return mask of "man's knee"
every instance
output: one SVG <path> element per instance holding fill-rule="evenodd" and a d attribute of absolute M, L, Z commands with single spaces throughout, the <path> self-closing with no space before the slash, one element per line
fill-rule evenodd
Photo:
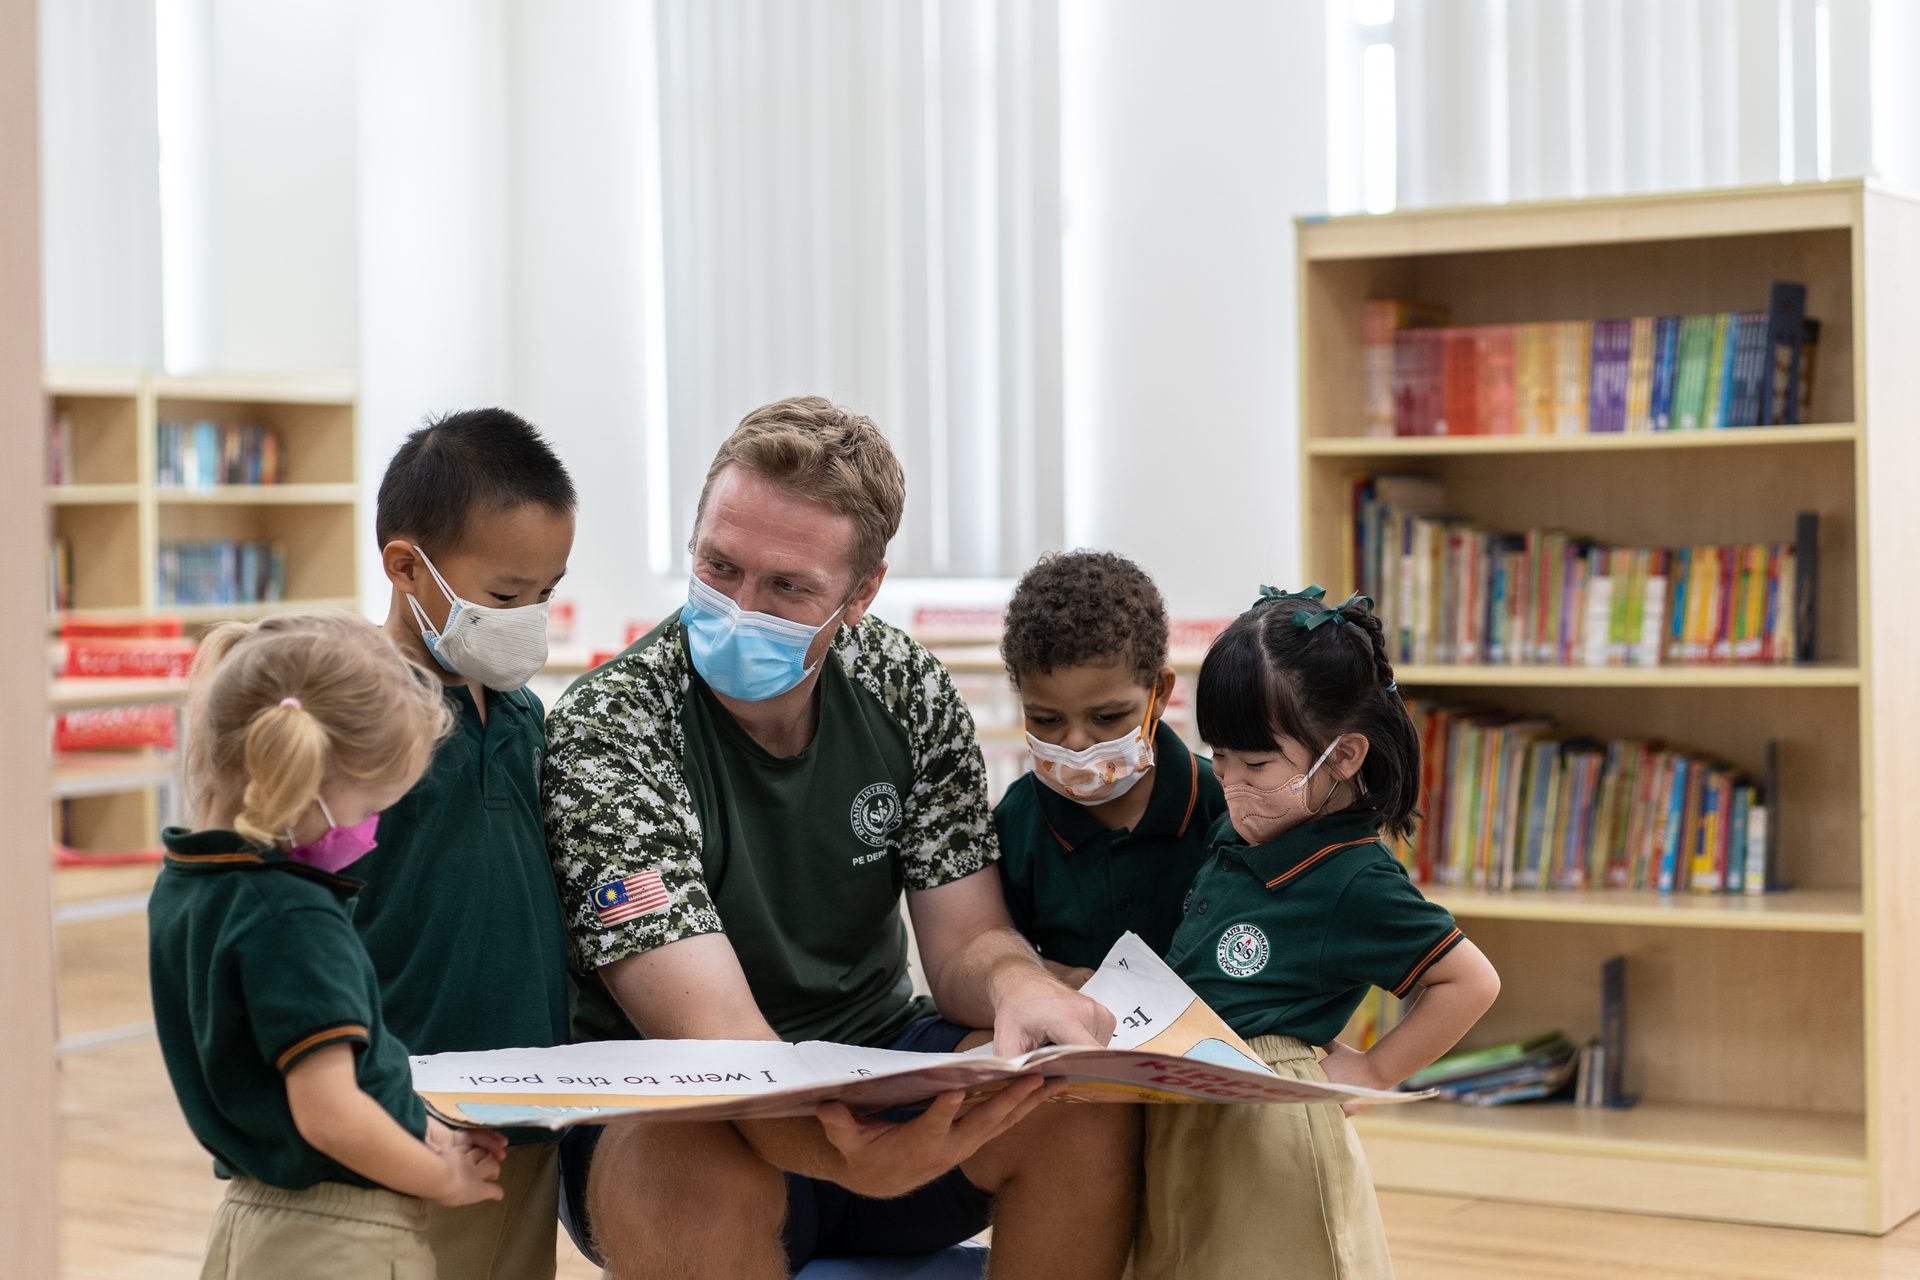
<path fill-rule="evenodd" d="M 1132 1186 L 1140 1164 L 1143 1131 L 1142 1108 L 1132 1105 L 1050 1103 L 1039 1108 L 1016 1128 L 987 1147 L 963 1167 L 968 1178 L 984 1190 L 997 1194 L 1021 1174 L 1071 1167 L 1088 1178 L 1081 1186 L 1103 1184 L 1108 1180 L 1092 1176 L 1098 1171 L 1111 1171 L 1114 1186 Z"/>
<path fill-rule="evenodd" d="M 785 1221 L 785 1182 L 779 1171 L 759 1159 L 729 1124 L 611 1125 L 598 1144 L 588 1178 L 587 1199 L 595 1248 L 610 1262 L 647 1255 L 669 1242 L 674 1253 L 702 1249 L 706 1241 L 777 1237 Z"/>

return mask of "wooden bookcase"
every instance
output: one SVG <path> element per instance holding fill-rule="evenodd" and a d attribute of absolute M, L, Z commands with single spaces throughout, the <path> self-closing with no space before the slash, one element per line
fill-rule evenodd
<path fill-rule="evenodd" d="M 1301 515 L 1306 575 L 1340 596 L 1351 480 L 1362 474 L 1429 474 L 1443 481 L 1456 514 L 1490 528 L 1557 527 L 1626 545 L 1789 540 L 1796 511 L 1821 515 L 1816 663 L 1781 667 L 1643 669 L 1402 667 L 1397 678 L 1412 693 L 1493 707 L 1546 712 L 1585 732 L 1656 739 L 1712 753 L 1758 775 L 1769 738 L 1782 744 L 1776 862 L 1792 889 L 1762 898 L 1520 890 L 1502 894 L 1431 888 L 1502 971 L 1504 992 L 1470 1045 L 1561 1029 L 1579 1041 L 1597 1031 L 1601 960 L 1628 956 L 1628 1089 L 1643 1101 L 1624 1112 L 1541 1104 L 1484 1109 L 1433 1102 L 1374 1113 L 1360 1121 L 1375 1180 L 1386 1187 L 1878 1234 L 1920 1210 L 1920 1008 L 1909 990 L 1920 956 L 1920 862 L 1908 848 L 1920 790 L 1920 677 L 1910 657 L 1911 566 L 1920 562 L 1920 510 L 1908 488 L 1920 473 L 1920 437 L 1910 420 L 1920 387 L 1920 207 L 1862 182 L 1303 220 L 1297 226 L 1301 391 Z M 1457 324 L 1583 319 L 1764 307 L 1773 279 L 1802 280 L 1822 326 L 1811 425 L 1678 434 L 1393 438 L 1364 437 L 1362 305 L 1375 297 L 1442 303 Z"/>
<path fill-rule="evenodd" d="M 355 390 L 345 378 L 172 377 L 127 370 L 54 369 L 47 378 L 48 416 L 64 412 L 73 425 L 75 481 L 45 487 L 54 535 L 70 539 L 75 617 L 123 618 L 155 614 L 182 617 L 191 627 L 303 606 L 357 607 L 355 534 L 358 505 Z M 162 541 L 204 538 L 260 538 L 281 542 L 287 553 L 286 601 L 272 604 L 176 606 L 158 600 L 157 563 Z M 276 431 L 284 461 L 284 484 L 195 489 L 163 488 L 157 481 L 156 431 L 160 421 L 200 419 L 257 423 Z"/>
<path fill-rule="evenodd" d="M 44 486 L 51 537 L 66 537 L 71 547 L 73 609 L 49 617 L 51 631 L 66 617 L 118 620 L 151 615 L 179 617 L 194 631 L 230 618 L 251 618 L 304 605 L 358 608 L 355 547 L 358 505 L 355 390 L 341 378 L 169 377 L 128 369 L 55 368 L 46 376 L 47 420 L 64 413 L 72 430 L 72 482 Z M 69 842 L 85 852 L 153 847 L 161 814 L 159 795 L 171 781 L 172 760 L 131 752 L 94 754 L 55 761 L 52 799 L 69 804 Z M 279 542 L 287 554 L 285 602 L 182 607 L 159 600 L 158 559 L 163 541 L 251 537 Z M 276 431 L 284 461 L 284 483 L 194 490 L 158 484 L 156 431 L 161 421 L 201 419 L 262 424 Z M 56 710 L 93 702 L 88 687 L 139 686 L 141 681 L 62 682 Z M 127 701 L 175 701 L 179 691 L 136 688 Z"/>

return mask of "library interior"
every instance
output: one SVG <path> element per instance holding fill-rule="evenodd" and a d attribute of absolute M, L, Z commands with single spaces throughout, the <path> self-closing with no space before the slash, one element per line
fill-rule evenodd
<path fill-rule="evenodd" d="M 1342 1280 L 1852 1280 L 1920 1275 L 1920 848 L 1920 673 L 1900 657 L 1920 550 L 1920 431 L 1920 157 L 1920 2 L 1862 0 L 0 0 L 0 527 L 8 528 L 3 814 L 27 832 L 0 908 L 0 1082 L 17 1123 L 0 1176 L 0 1272 L 40 1280 L 290 1277 L 1338 1277 Z"/>

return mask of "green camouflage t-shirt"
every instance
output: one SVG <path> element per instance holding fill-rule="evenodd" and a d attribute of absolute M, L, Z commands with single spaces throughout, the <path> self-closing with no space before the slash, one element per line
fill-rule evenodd
<path fill-rule="evenodd" d="M 899 907 L 902 890 L 928 890 L 976 873 L 998 859 L 973 719 L 943 666 L 904 633 L 871 617 L 840 631 L 821 669 L 819 725 L 812 743 L 795 757 L 773 758 L 746 734 L 694 673 L 677 614 L 615 659 L 575 683 L 549 715 L 544 791 L 548 840 L 583 988 L 575 1020 L 576 1036 L 602 1038 L 634 1034 L 594 974 L 598 967 L 690 937 L 724 932 L 733 944 L 761 1012 L 784 1039 L 882 1045 L 930 1007 L 912 997 Z"/>

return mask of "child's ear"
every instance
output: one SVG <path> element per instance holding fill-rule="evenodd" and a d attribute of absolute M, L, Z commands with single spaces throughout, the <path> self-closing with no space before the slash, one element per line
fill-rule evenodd
<path fill-rule="evenodd" d="M 1164 719 L 1170 706 L 1171 698 L 1178 681 L 1177 670 L 1169 664 L 1162 667 L 1157 677 L 1151 694 L 1152 706 L 1149 718 L 1156 723 Z"/>
<path fill-rule="evenodd" d="M 399 538 L 388 542 L 382 549 L 381 556 L 383 569 L 390 582 L 401 592 L 411 595 L 418 594 L 420 589 L 419 580 L 425 571 L 418 554 L 407 539 Z"/>
<path fill-rule="evenodd" d="M 1370 743 L 1365 735 L 1358 733 L 1347 733 L 1339 739 L 1327 761 L 1327 767 L 1333 770 L 1341 779 L 1351 779 L 1357 777 L 1370 750 Z"/>

